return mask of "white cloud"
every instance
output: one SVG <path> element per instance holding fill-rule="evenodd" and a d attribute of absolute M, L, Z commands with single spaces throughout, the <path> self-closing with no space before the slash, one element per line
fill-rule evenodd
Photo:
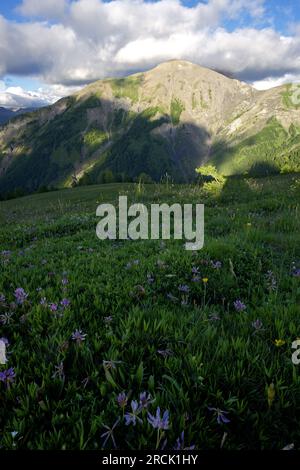
<path fill-rule="evenodd" d="M 28 91 L 21 87 L 5 87 L 5 83 L 0 81 L 0 106 L 8 108 L 21 108 L 46 106 L 47 105 L 55 102 L 61 98 L 74 92 L 79 90 L 81 87 L 65 87 L 61 85 L 54 85 L 40 88 L 36 91 Z"/>
<path fill-rule="evenodd" d="M 37 17 L 47 19 L 52 19 L 62 17 L 66 9 L 67 5 L 66 0 L 23 0 L 21 4 L 15 10 L 25 17 Z"/>
<path fill-rule="evenodd" d="M 285 74 L 284 76 L 276 78 L 272 77 L 269 77 L 264 80 L 262 80 L 254 81 L 252 84 L 256 89 L 261 90 L 265 90 L 276 87 L 286 84 L 296 83 L 300 83 L 300 74 L 297 75 L 293 74 Z"/>
<path fill-rule="evenodd" d="M 23 0 L 19 8 L 23 15 L 33 18 L 39 18 L 45 21 L 11 22 L 0 16 L 0 77 L 6 74 L 37 76 L 41 80 L 51 85 L 45 87 L 39 99 L 53 99 L 55 95 L 53 85 L 63 85 L 65 94 L 71 92 L 69 86 L 80 85 L 109 76 L 124 75 L 132 71 L 146 69 L 171 58 L 187 59 L 197 63 L 233 74 L 240 78 L 253 82 L 258 86 L 263 86 L 290 75 L 295 76 L 300 75 L 300 35 L 296 31 L 284 37 L 271 28 L 258 29 L 256 21 L 264 20 L 264 0 L 210 0 L 206 3 L 200 2 L 193 8 L 186 7 L 178 0 L 160 0 L 152 3 L 141 0 L 116 0 L 109 2 L 98 0 Z M 226 19 L 240 20 L 240 27 L 230 32 L 224 27 Z M 243 19 L 253 17 L 253 26 L 242 27 Z M 51 97 L 47 98 L 49 89 Z"/>
<path fill-rule="evenodd" d="M 253 75 L 267 77 L 270 72 L 281 75 L 288 71 L 300 71 L 300 39 L 282 37 L 271 29 L 257 30 L 248 28 L 238 30 L 230 33 L 221 27 L 212 32 L 205 30 L 193 33 L 185 33 L 179 32 L 166 38 L 140 38 L 127 44 L 116 53 L 115 61 L 120 64 L 126 64 L 127 67 L 136 65 L 140 63 L 146 65 L 150 62 L 164 60 L 171 58 L 185 58 L 213 68 L 217 68 L 245 78 L 252 79 Z"/>

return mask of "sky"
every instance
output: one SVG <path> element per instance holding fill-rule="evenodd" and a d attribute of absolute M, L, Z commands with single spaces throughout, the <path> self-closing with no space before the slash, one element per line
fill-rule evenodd
<path fill-rule="evenodd" d="M 300 0 L 98 0 L 0 0 L 0 106 L 15 108 L 46 105 L 74 92 L 90 82 L 106 77 L 121 76 L 149 69 L 161 62 L 172 59 L 188 60 L 223 72 L 253 85 L 258 89 L 265 89 L 291 82 L 300 82 Z"/>

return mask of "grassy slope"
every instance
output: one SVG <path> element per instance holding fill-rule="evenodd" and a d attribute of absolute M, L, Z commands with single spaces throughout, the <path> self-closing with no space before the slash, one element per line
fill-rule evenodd
<path fill-rule="evenodd" d="M 0 184 L 1 192 L 5 193 L 12 188 L 24 187 L 30 191 L 37 189 L 41 186 L 62 183 L 74 170 L 74 164 L 79 161 L 81 148 L 82 137 L 82 133 L 87 127 L 87 109 L 94 107 L 96 104 L 94 99 L 90 99 L 83 103 L 76 106 L 74 98 L 68 98 L 68 107 L 65 112 L 57 116 L 45 125 L 41 125 L 38 118 L 29 125 L 26 129 L 26 133 L 20 136 L 20 142 L 26 141 L 27 135 L 30 136 L 29 146 L 34 149 L 32 152 L 28 151 L 16 157 L 4 177 L 0 179 Z"/>
<path fill-rule="evenodd" d="M 198 448 L 219 448 L 224 431 L 228 433 L 225 449 L 259 448 L 280 448 L 292 442 L 300 448 L 300 435 L 297 417 L 300 412 L 300 389 L 299 368 L 291 363 L 291 343 L 299 336 L 300 324 L 299 308 L 300 294 L 299 279 L 291 275 L 291 264 L 300 260 L 300 233 L 299 214 L 300 184 L 299 176 L 282 176 L 258 180 L 228 180 L 223 188 L 211 184 L 201 191 L 194 187 L 153 185 L 140 188 L 130 185 L 92 186 L 33 196 L 0 203 L 0 250 L 12 250 L 10 255 L 1 255 L 0 292 L 12 303 L 14 288 L 23 287 L 28 294 L 28 302 L 14 310 L 0 305 L 1 312 L 14 311 L 9 324 L 0 325 L 0 335 L 10 339 L 8 367 L 15 367 L 17 382 L 7 391 L 0 382 L 0 423 L 1 447 L 13 448 L 11 430 L 19 431 L 16 447 L 48 449 L 101 448 L 104 425 L 112 426 L 122 414 L 116 403 L 116 395 L 121 391 L 131 392 L 131 399 L 137 399 L 140 392 L 148 390 L 156 400 L 149 410 L 154 413 L 157 405 L 170 411 L 170 429 L 166 432 L 167 448 L 172 448 L 177 437 L 184 429 L 186 445 L 193 443 Z M 100 242 L 95 236 L 95 210 L 98 202 L 115 202 L 119 193 L 126 194 L 134 201 L 206 202 L 206 238 L 204 250 L 194 254 L 184 251 L 181 242 L 140 241 Z M 147 424 L 144 412 L 142 425 L 126 427 L 122 419 L 116 428 L 115 438 L 119 448 L 155 448 L 156 432 Z M 50 302 L 58 302 L 63 298 L 70 299 L 71 305 L 60 317 L 39 304 L 43 296 Z M 219 407 L 229 412 L 230 424 L 220 426 L 207 406 Z M 78 328 L 88 334 L 83 346 L 76 346 L 71 339 L 72 332 Z M 277 393 L 270 409 L 268 405 L 266 389 L 273 382 Z M 64 361 L 65 381 L 53 377 L 55 366 Z M 232 305 L 238 298 L 248 306 L 246 312 L 236 313 Z M 102 364 L 103 359 L 119 361 L 114 369 L 106 370 Z M 188 284 L 190 292 L 186 300 L 178 290 L 179 284 Z M 199 266 L 200 282 L 192 282 L 192 266 Z M 273 291 L 265 273 L 273 271 L 276 287 Z M 255 333 L 252 321 L 262 320 L 263 330 Z M 157 350 L 172 350 L 172 356 L 164 358 Z M 213 269 L 211 261 L 222 261 L 222 269 Z M 273 341 L 280 338 L 287 342 L 279 349 Z M 138 259 L 139 263 L 126 270 L 127 263 Z M 114 318 L 108 327 L 103 319 L 110 315 Z M 155 281 L 149 284 L 146 275 L 152 273 Z M 64 289 L 62 277 L 68 277 L 69 283 Z M 169 301 L 168 292 L 179 300 Z M 209 315 L 219 315 L 219 320 L 211 320 Z M 144 286 L 144 296 L 137 286 Z M 206 288 L 202 279 L 208 277 Z"/>
<path fill-rule="evenodd" d="M 113 174 L 125 179 L 137 177 L 142 173 L 146 173 L 154 179 L 159 181 L 166 171 L 175 176 L 177 170 L 173 168 L 170 159 L 168 146 L 166 141 L 160 137 L 151 135 L 151 131 L 159 126 L 166 121 L 165 117 L 156 118 L 159 108 L 149 108 L 140 114 L 132 113 L 122 112 L 122 122 L 128 122 L 128 130 L 117 139 L 106 153 L 104 161 L 99 161 L 90 172 L 88 176 L 93 183 L 101 182 L 101 176 L 106 169 L 112 170 Z"/>
<path fill-rule="evenodd" d="M 259 133 L 244 140 L 237 145 L 227 148 L 225 143 L 221 142 L 212 149 L 212 158 L 210 162 L 217 166 L 220 172 L 226 175 L 251 173 L 249 174 L 258 175 L 263 172 L 265 174 L 269 171 L 271 174 L 275 172 L 296 172 L 300 171 L 300 134 L 299 129 L 292 125 L 287 132 L 275 118 L 271 118 L 267 124 Z"/>

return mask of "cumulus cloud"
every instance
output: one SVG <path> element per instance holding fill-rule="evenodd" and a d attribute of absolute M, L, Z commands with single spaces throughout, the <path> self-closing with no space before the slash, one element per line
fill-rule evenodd
<path fill-rule="evenodd" d="M 276 77 L 268 77 L 267 79 L 263 80 L 254 81 L 252 84 L 256 89 L 261 90 L 265 90 L 276 87 L 281 86 L 285 84 L 291 84 L 291 83 L 295 84 L 299 84 L 300 82 L 300 74 L 284 74 L 283 76 L 275 78 Z"/>
<path fill-rule="evenodd" d="M 153 3 L 142 0 L 115 0 L 108 2 L 98 0 L 23 0 L 17 10 L 29 19 L 23 23 L 12 22 L 0 16 L 0 77 L 6 74 L 25 75 L 34 75 L 50 85 L 61 85 L 66 87 L 83 85 L 103 77 L 125 75 L 133 71 L 144 70 L 162 61 L 174 58 L 185 59 L 232 74 L 241 79 L 254 82 L 256 86 L 266 86 L 284 77 L 300 75 L 300 35 L 295 31 L 283 36 L 271 28 L 257 27 L 258 21 L 264 21 L 264 0 L 209 0 L 205 3 L 199 2 L 193 7 L 184 6 L 179 0 L 159 0 Z M 233 21 L 237 28 L 226 29 L 227 20 Z M 249 23 L 247 27 L 243 26 L 246 17 Z"/>
<path fill-rule="evenodd" d="M 59 85 L 54 85 L 40 88 L 36 91 L 25 90 L 23 87 L 6 87 L 4 82 L 0 80 L 0 107 L 4 107 L 13 109 L 39 107 L 51 104 L 63 97 L 79 90 L 81 87 L 66 87 Z"/>
<path fill-rule="evenodd" d="M 61 17 L 65 12 L 67 5 L 67 0 L 23 0 L 21 5 L 19 5 L 16 9 L 17 12 L 26 17 L 35 17 L 47 19 L 52 19 Z"/>

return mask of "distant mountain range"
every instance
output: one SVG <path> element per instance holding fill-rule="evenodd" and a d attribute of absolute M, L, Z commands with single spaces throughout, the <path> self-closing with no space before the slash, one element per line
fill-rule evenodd
<path fill-rule="evenodd" d="M 2 125 L 4 124 L 11 119 L 16 116 L 18 116 L 25 113 L 34 111 L 37 108 L 24 108 L 16 109 L 14 110 L 2 107 L 0 107 L 0 125 Z"/>
<path fill-rule="evenodd" d="M 20 188 L 31 191 L 43 186 L 64 186 L 113 181 L 126 181 L 139 178 L 159 180 L 167 173 L 179 182 L 191 181 L 195 175 L 195 167 L 211 162 L 225 175 L 238 174 L 261 174 L 282 171 L 300 171 L 300 106 L 294 104 L 292 98 L 293 89 L 290 85 L 259 92 L 249 85 L 216 72 L 185 61 L 168 61 L 147 72 L 135 74 L 126 78 L 100 80 L 86 87 L 79 92 L 52 105 L 15 118 L 0 128 L 0 194 Z"/>

